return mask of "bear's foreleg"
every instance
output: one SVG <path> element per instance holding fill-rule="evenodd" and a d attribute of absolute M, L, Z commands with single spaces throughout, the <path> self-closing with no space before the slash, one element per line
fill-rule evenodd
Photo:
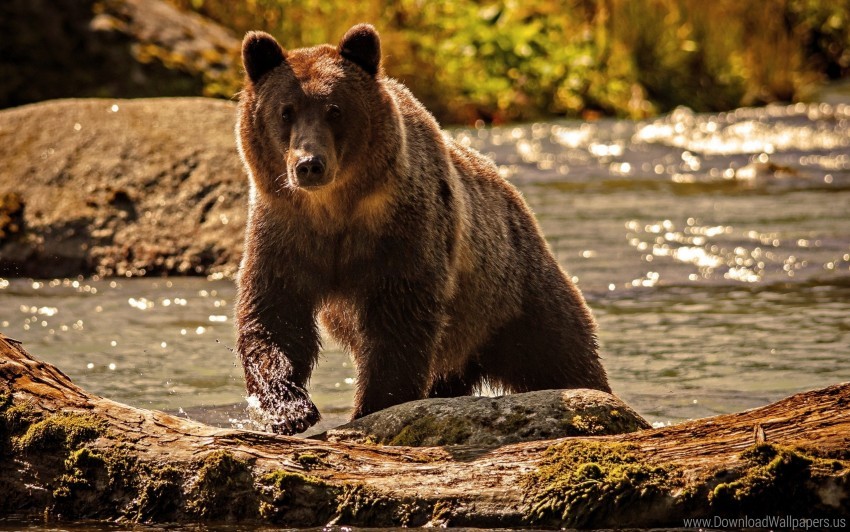
<path fill-rule="evenodd" d="M 394 405 L 426 397 L 431 382 L 431 368 L 438 339 L 445 321 L 442 305 L 433 295 L 433 290 L 426 286 L 400 280 L 384 281 L 382 288 L 369 294 L 360 317 L 360 329 L 362 337 L 353 353 L 357 366 L 357 376 L 358 380 L 352 420 Z"/>
<path fill-rule="evenodd" d="M 465 396 L 472 394 L 476 387 L 480 385 L 483 377 L 483 373 L 478 360 L 474 359 L 469 361 L 461 373 L 445 375 L 440 375 L 433 379 L 428 393 L 428 397 L 433 398 L 448 398 Z"/>
<path fill-rule="evenodd" d="M 243 284 L 237 305 L 237 352 L 243 366 L 249 402 L 256 401 L 273 432 L 284 434 L 293 434 L 302 432 L 319 421 L 320 415 L 305 388 L 318 356 L 320 341 L 313 313 L 313 306 L 308 299 L 280 291 L 246 289 Z"/>

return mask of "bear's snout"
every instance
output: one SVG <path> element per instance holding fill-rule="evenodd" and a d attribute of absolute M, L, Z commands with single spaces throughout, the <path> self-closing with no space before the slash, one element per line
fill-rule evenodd
<path fill-rule="evenodd" d="M 297 181 L 297 185 L 303 187 L 312 187 L 319 186 L 326 183 L 327 165 L 325 157 L 318 155 L 301 156 L 297 161 L 294 168 L 294 176 Z"/>

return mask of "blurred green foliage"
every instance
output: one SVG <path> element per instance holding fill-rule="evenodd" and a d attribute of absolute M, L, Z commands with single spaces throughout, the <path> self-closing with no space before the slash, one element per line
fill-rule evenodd
<path fill-rule="evenodd" d="M 528 120 L 546 116 L 594 114 L 641 117 L 685 105 L 704 112 L 769 102 L 803 99 L 818 83 L 850 75 L 850 0 L 519 0 L 495 3 L 482 1 L 368 0 L 354 1 L 296 0 L 168 0 L 179 7 L 194 10 L 240 33 L 257 28 L 273 33 L 286 49 L 338 40 L 352 23 L 369 21 L 381 32 L 386 73 L 403 81 L 442 121 L 455 122 Z"/>

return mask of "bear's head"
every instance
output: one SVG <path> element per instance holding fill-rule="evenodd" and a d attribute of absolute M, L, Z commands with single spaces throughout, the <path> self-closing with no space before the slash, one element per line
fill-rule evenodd
<path fill-rule="evenodd" d="M 376 131 L 385 120 L 386 110 L 392 105 L 382 85 L 380 38 L 372 25 L 361 24 L 351 28 L 336 47 L 327 45 L 285 51 L 271 35 L 261 32 L 249 32 L 243 41 L 242 58 L 246 73 L 245 86 L 240 99 L 240 114 L 237 134 L 240 151 L 260 192 L 275 198 L 289 191 L 315 191 L 349 179 L 354 172 L 363 173 L 363 165 L 375 153 L 369 153 Z"/>

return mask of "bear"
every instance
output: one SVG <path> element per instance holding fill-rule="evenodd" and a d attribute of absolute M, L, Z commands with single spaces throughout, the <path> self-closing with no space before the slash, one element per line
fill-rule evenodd
<path fill-rule="evenodd" d="M 336 47 L 328 44 L 285 51 L 270 34 L 250 31 L 243 40 L 244 88 L 239 97 L 236 129 L 237 145 L 251 182 L 244 250 L 237 277 L 236 350 L 243 366 L 249 403 L 260 410 L 272 431 L 285 434 L 301 433 L 321 418 L 305 387 L 321 351 L 319 324 L 350 353 L 356 368 L 356 387 L 352 420 L 402 402 L 425 398 L 469 395 L 485 383 L 509 393 L 562 388 L 589 388 L 610 392 L 606 373 L 599 359 L 595 321 L 581 293 L 555 259 L 531 211 L 518 190 L 498 174 L 497 165 L 479 153 L 454 141 L 406 87 L 383 72 L 379 34 L 372 25 L 359 24 L 347 31 Z"/>

